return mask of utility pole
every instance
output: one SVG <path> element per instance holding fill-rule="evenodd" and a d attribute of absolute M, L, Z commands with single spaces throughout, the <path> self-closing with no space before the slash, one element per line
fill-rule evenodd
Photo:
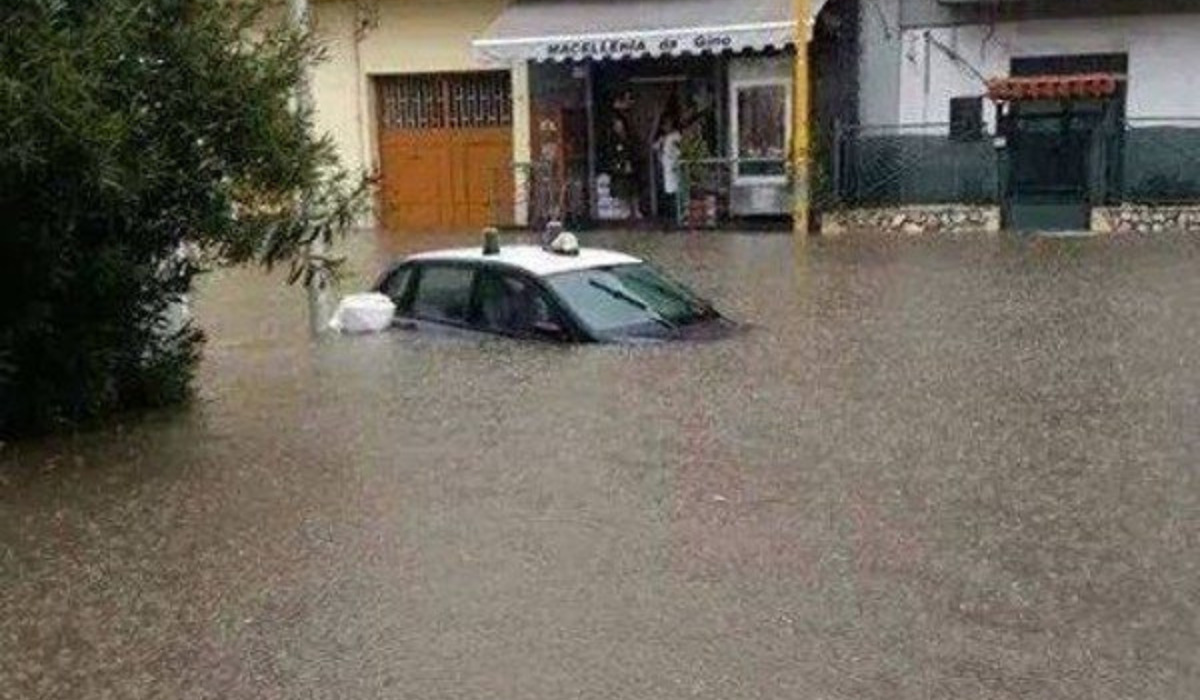
<path fill-rule="evenodd" d="M 314 336 L 319 335 L 323 332 L 326 313 L 326 274 L 324 266 L 326 254 L 324 242 L 318 238 L 310 244 L 308 252 L 309 264 L 315 266 L 314 271 L 307 283 L 307 293 L 309 312 L 310 328 Z M 295 108 L 298 114 L 312 113 L 313 101 L 307 67 L 302 72 L 294 94 Z M 309 0 L 289 0 L 289 17 L 294 28 L 306 34 L 310 29 Z"/>
<path fill-rule="evenodd" d="M 811 39 L 811 0 L 795 0 L 795 55 L 792 117 L 793 121 L 792 152 L 794 236 L 799 243 L 806 242 L 808 236 L 811 200 L 810 177 L 811 173 L 810 152 L 810 84 L 809 47 Z"/>

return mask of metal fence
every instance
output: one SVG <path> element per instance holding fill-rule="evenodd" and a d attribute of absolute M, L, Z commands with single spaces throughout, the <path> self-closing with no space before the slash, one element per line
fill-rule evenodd
<path fill-rule="evenodd" d="M 1001 198 L 1000 165 L 991 133 L 971 142 L 950 139 L 948 124 L 919 124 L 899 126 L 862 126 L 838 129 L 827 170 L 832 184 L 826 205 L 855 207 L 961 203 L 996 204 Z"/>
<path fill-rule="evenodd" d="M 828 176 L 831 186 L 813 197 L 819 208 L 961 203 L 970 204 L 998 204 L 1004 199 L 1006 187 L 1005 151 L 995 147 L 996 132 L 988 132 L 973 140 L 952 140 L 948 123 L 909 125 L 863 126 L 839 129 L 832 152 L 824 163 L 816 167 Z M 1114 144 L 1113 156 L 1107 166 L 1096 204 L 1143 203 L 1200 203 L 1200 118 L 1136 118 L 1111 128 L 1100 127 L 1093 136 L 1096 140 Z"/>
<path fill-rule="evenodd" d="M 1134 203 L 1200 203 L 1200 118 L 1140 118 L 1128 120 L 1123 138 L 1119 194 L 1122 201 Z"/>
<path fill-rule="evenodd" d="M 810 185 L 812 208 L 817 211 L 864 207 L 952 204 L 1000 205 L 1007 194 L 1006 150 L 996 148 L 996 133 L 989 131 L 972 140 L 953 140 L 948 123 L 907 125 L 874 125 L 839 128 L 826 148 L 815 154 Z M 1115 143 L 1100 177 L 1105 186 L 1095 188 L 1093 204 L 1147 203 L 1152 204 L 1200 204 L 1200 119 L 1196 118 L 1136 118 L 1115 127 L 1119 135 L 1099 128 L 1094 137 Z M 589 220 L 592 209 L 585 162 L 553 167 L 547 163 L 517 163 L 491 176 L 491 216 L 497 226 L 526 225 L 540 230 L 551 219 L 578 226 Z M 689 229 L 714 227 L 735 217 L 734 205 L 739 169 L 776 165 L 780 162 L 718 158 L 681 162 L 681 189 L 674 202 L 676 223 Z M 778 190 L 791 191 L 791 171 L 787 168 L 772 171 L 778 178 Z M 779 212 L 790 212 L 790 201 L 779 200 Z"/>

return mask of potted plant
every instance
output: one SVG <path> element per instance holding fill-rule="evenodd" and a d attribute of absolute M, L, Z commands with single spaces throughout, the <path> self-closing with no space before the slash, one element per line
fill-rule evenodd
<path fill-rule="evenodd" d="M 688 129 L 684 134 L 681 144 L 681 154 L 682 180 L 684 187 L 684 223 L 690 227 L 701 228 L 711 228 L 716 226 L 719 212 L 720 178 L 721 169 L 718 164 L 714 163 L 711 149 L 701 129 Z"/>

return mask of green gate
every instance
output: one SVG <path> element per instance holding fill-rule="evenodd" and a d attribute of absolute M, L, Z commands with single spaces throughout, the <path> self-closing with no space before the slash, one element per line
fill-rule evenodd
<path fill-rule="evenodd" d="M 1009 228 L 1021 231 L 1044 230 L 1083 230 L 1088 228 L 1091 204 L 1104 188 L 1106 155 L 1111 150 L 1110 135 L 1120 132 L 1106 128 L 1107 101 L 1032 101 L 1013 103 L 1007 139 L 1009 163 L 1008 194 L 1006 201 L 1006 218 Z"/>

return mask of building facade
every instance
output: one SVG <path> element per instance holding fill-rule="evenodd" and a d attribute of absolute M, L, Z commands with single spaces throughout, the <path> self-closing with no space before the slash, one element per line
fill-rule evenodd
<path fill-rule="evenodd" d="M 793 0 L 425 0 L 325 0 L 314 3 L 313 27 L 329 48 L 329 59 L 315 70 L 313 82 L 319 128 L 331 134 L 346 165 L 378 175 L 377 222 L 395 230 L 464 230 L 487 224 L 537 225 L 548 219 L 565 219 L 577 224 L 647 220 L 710 222 L 734 216 L 779 217 L 790 211 L 788 161 L 791 150 L 792 56 L 795 28 Z M 848 84 L 858 71 L 848 67 L 837 84 Z M 836 4 L 857 5 L 857 0 L 833 0 Z M 669 126 L 680 134 L 667 140 Z M 813 0 L 814 12 L 827 3 Z"/>
<path fill-rule="evenodd" d="M 1148 209 L 1163 209 L 1180 211 L 1200 200 L 1200 92 L 1190 88 L 1190 66 L 1200 59 L 1200 3 L 1192 1 L 1114 0 L 1039 2 L 980 0 L 875 0 L 877 28 L 863 55 L 862 120 L 842 133 L 833 166 L 837 173 L 836 204 L 844 209 L 964 205 L 994 210 L 987 218 L 1015 230 L 1113 228 L 1113 209 Z M 920 219 L 936 225 L 946 223 L 934 216 Z"/>
<path fill-rule="evenodd" d="M 688 221 L 709 224 L 728 215 L 782 215 L 788 211 L 788 163 L 791 124 L 792 46 L 795 35 L 794 5 L 786 0 L 750 0 L 737 4 L 713 0 L 601 1 L 548 2 L 544 0 L 515 0 L 473 44 L 482 59 L 528 74 L 531 110 L 530 157 L 518 175 L 518 192 L 526 195 L 530 220 L 563 219 L 575 224 L 590 222 Z"/>
<path fill-rule="evenodd" d="M 643 220 L 699 226 L 756 220 L 785 222 L 790 209 L 795 6 L 790 0 L 316 0 L 313 23 L 330 56 L 313 74 L 319 127 L 331 135 L 346 165 L 378 176 L 376 221 L 392 230 L 470 230 L 486 225 L 534 225 L 556 218 L 578 225 L 634 225 Z M 1122 227 L 1131 207 L 1151 218 L 1200 202 L 1200 92 L 1190 89 L 1189 67 L 1200 52 L 1200 0 L 813 0 L 811 26 L 813 205 L 829 230 L 857 223 L 934 229 L 948 224 L 1022 229 Z"/>
<path fill-rule="evenodd" d="M 374 223 L 399 231 L 447 231 L 477 229 L 493 220 L 491 193 L 511 181 L 511 161 L 522 153 L 522 106 L 527 95 L 524 75 L 477 60 L 470 44 L 505 8 L 505 0 L 317 0 L 312 7 L 312 27 L 327 49 L 327 59 L 313 70 L 312 85 L 316 107 L 316 126 L 331 137 L 345 166 L 377 177 Z"/>

